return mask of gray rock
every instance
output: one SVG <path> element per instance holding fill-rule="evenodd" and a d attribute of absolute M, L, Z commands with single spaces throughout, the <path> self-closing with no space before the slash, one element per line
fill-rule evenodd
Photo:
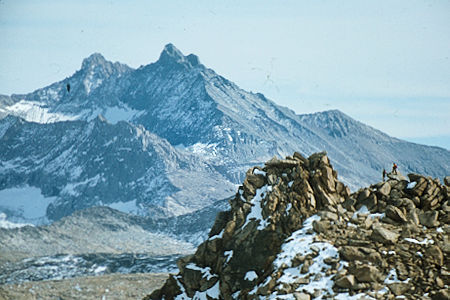
<path fill-rule="evenodd" d="M 434 211 L 430 211 L 424 212 L 419 214 L 419 218 L 420 224 L 421 224 L 428 227 L 435 227 L 439 226 L 438 215 L 439 217 L 438 211 L 436 211 L 432 210 Z"/>

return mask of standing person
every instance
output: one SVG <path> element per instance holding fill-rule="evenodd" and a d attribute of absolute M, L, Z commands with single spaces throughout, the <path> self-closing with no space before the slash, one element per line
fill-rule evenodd
<path fill-rule="evenodd" d="M 387 174 L 386 170 L 383 168 L 383 173 L 382 171 L 383 179 L 383 183 L 385 180 L 385 178 Z"/>
<path fill-rule="evenodd" d="M 397 169 L 398 167 L 396 163 L 395 162 L 393 163 L 392 172 L 393 174 L 397 174 Z"/>

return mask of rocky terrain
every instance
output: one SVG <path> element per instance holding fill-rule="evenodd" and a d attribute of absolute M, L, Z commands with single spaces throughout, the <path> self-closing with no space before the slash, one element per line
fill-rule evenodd
<path fill-rule="evenodd" d="M 178 260 L 179 273 L 170 276 L 162 288 L 149 295 L 144 299 L 385 299 L 449 299 L 449 245 L 450 177 L 445 177 L 443 185 L 439 180 L 416 174 L 408 174 L 408 179 L 400 174 L 389 174 L 387 181 L 375 184 L 351 194 L 349 189 L 337 179 L 337 174 L 325 153 L 315 153 L 307 159 L 297 153 L 281 160 L 275 158 L 265 163 L 264 167 L 251 168 L 237 194 L 230 202 L 230 210 L 219 213 L 206 241 L 199 246 L 194 254 Z"/>
<path fill-rule="evenodd" d="M 139 273 L 172 272 L 176 270 L 176 261 L 180 256 L 193 253 L 196 246 L 205 240 L 218 212 L 226 210 L 228 206 L 227 200 L 221 200 L 206 208 L 181 216 L 162 219 L 157 219 L 124 213 L 108 207 L 94 207 L 79 211 L 50 225 L 36 226 L 23 226 L 18 228 L 0 229 L 0 284 L 11 284 L 33 281 L 61 279 L 85 276 L 97 276 L 114 273 L 130 274 Z"/>
<path fill-rule="evenodd" d="M 170 235 L 154 230 L 151 223 L 147 224 L 146 219 L 141 217 L 129 215 L 107 207 L 96 207 L 77 212 L 72 215 L 50 225 L 34 227 L 30 226 L 11 229 L 0 229 L 0 268 L 2 267 L 1 263 L 11 261 L 13 262 L 27 258 L 65 254 L 74 255 L 98 253 L 120 254 L 125 253 L 144 253 L 151 256 L 182 254 L 188 254 L 194 250 L 193 245 L 187 242 L 170 237 Z"/>
<path fill-rule="evenodd" d="M 48 300 L 71 299 L 100 300 L 98 299 L 112 300 L 135 299 L 140 299 L 157 288 L 161 286 L 168 276 L 167 274 L 130 274 L 126 275 L 118 274 L 92 277 L 81 277 L 72 279 L 22 283 L 18 284 L 0 285 L 0 300 L 7 300 L 11 299 L 18 300 L 27 300 L 44 299 Z"/>

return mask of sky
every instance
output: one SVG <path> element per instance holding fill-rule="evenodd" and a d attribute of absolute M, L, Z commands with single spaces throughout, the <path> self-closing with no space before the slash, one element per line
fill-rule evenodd
<path fill-rule="evenodd" d="M 261 93 L 278 104 L 289 107 L 299 114 L 338 109 L 358 120 L 393 136 L 415 142 L 439 146 L 450 149 L 450 1 L 371 1 L 359 0 L 337 1 L 282 1 L 227 1 L 205 0 L 182 1 L 50 0 L 0 0 L 0 94 L 28 93 L 69 76 L 81 67 L 82 60 L 95 52 L 101 53 L 109 60 L 125 63 L 134 68 L 154 62 L 166 44 L 172 43 L 186 55 L 192 53 L 198 55 L 202 63 L 246 90 Z"/>

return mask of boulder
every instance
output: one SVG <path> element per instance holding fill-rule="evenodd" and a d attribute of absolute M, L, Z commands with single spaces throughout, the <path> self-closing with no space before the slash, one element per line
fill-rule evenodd
<path fill-rule="evenodd" d="M 450 187 L 450 176 L 446 176 L 445 178 L 444 176 L 444 184 L 448 187 Z"/>
<path fill-rule="evenodd" d="M 383 196 L 388 197 L 390 193 L 391 189 L 391 186 L 389 182 L 385 182 L 380 188 L 378 188 L 377 192 Z"/>
<path fill-rule="evenodd" d="M 355 284 L 355 279 L 354 275 L 346 275 L 341 277 L 335 281 L 335 285 L 341 288 L 345 288 L 349 289 L 353 287 Z"/>
<path fill-rule="evenodd" d="M 311 296 L 310 295 L 305 293 L 295 292 L 294 295 L 294 299 L 297 300 L 310 300 L 311 298 Z"/>
<path fill-rule="evenodd" d="M 440 266 L 442 266 L 444 262 L 444 258 L 443 254 L 441 250 L 438 246 L 434 245 L 432 245 L 427 249 L 425 254 L 428 260 L 429 261 L 436 264 Z"/>
<path fill-rule="evenodd" d="M 370 196 L 370 190 L 367 188 L 366 188 L 362 190 L 358 193 L 357 200 L 357 202 L 361 202 L 366 199 Z"/>
<path fill-rule="evenodd" d="M 431 211 L 423 212 L 419 214 L 419 218 L 420 224 L 421 224 L 427 227 L 435 227 L 439 226 L 438 215 L 439 217 L 438 211 L 433 211 L 435 210 Z"/>
<path fill-rule="evenodd" d="M 395 232 L 389 230 L 380 225 L 376 226 L 373 226 L 373 231 L 371 237 L 372 240 L 380 242 L 384 244 L 395 244 L 399 238 L 399 234 Z"/>
<path fill-rule="evenodd" d="M 330 223 L 327 221 L 314 221 L 312 225 L 313 225 L 313 229 L 318 233 L 322 233 L 328 231 L 330 227 Z"/>
<path fill-rule="evenodd" d="M 397 222 L 404 223 L 408 222 L 407 221 L 407 219 L 402 211 L 398 208 L 394 206 L 390 205 L 388 205 L 385 213 L 387 217 Z"/>
<path fill-rule="evenodd" d="M 379 254 L 376 250 L 369 248 L 365 247 L 349 246 L 344 246 L 339 249 L 339 255 L 345 260 L 350 262 L 353 261 L 363 261 L 378 262 L 382 259 L 381 258 Z"/>
<path fill-rule="evenodd" d="M 396 296 L 400 296 L 411 289 L 411 287 L 409 283 L 400 282 L 396 282 L 394 283 L 388 284 L 388 286 L 392 293 Z"/>
<path fill-rule="evenodd" d="M 363 264 L 363 265 L 356 266 L 352 273 L 355 277 L 358 282 L 374 282 L 381 281 L 381 274 L 377 267 L 376 267 L 372 265 Z"/>
<path fill-rule="evenodd" d="M 416 184 L 410 191 L 413 195 L 421 197 L 423 193 L 427 187 L 428 183 L 426 179 L 424 177 L 420 177 L 419 179 L 414 182 L 418 182 Z"/>
<path fill-rule="evenodd" d="M 431 299 L 434 300 L 450 300 L 450 291 L 447 289 L 441 289 L 436 293 L 431 296 Z"/>

